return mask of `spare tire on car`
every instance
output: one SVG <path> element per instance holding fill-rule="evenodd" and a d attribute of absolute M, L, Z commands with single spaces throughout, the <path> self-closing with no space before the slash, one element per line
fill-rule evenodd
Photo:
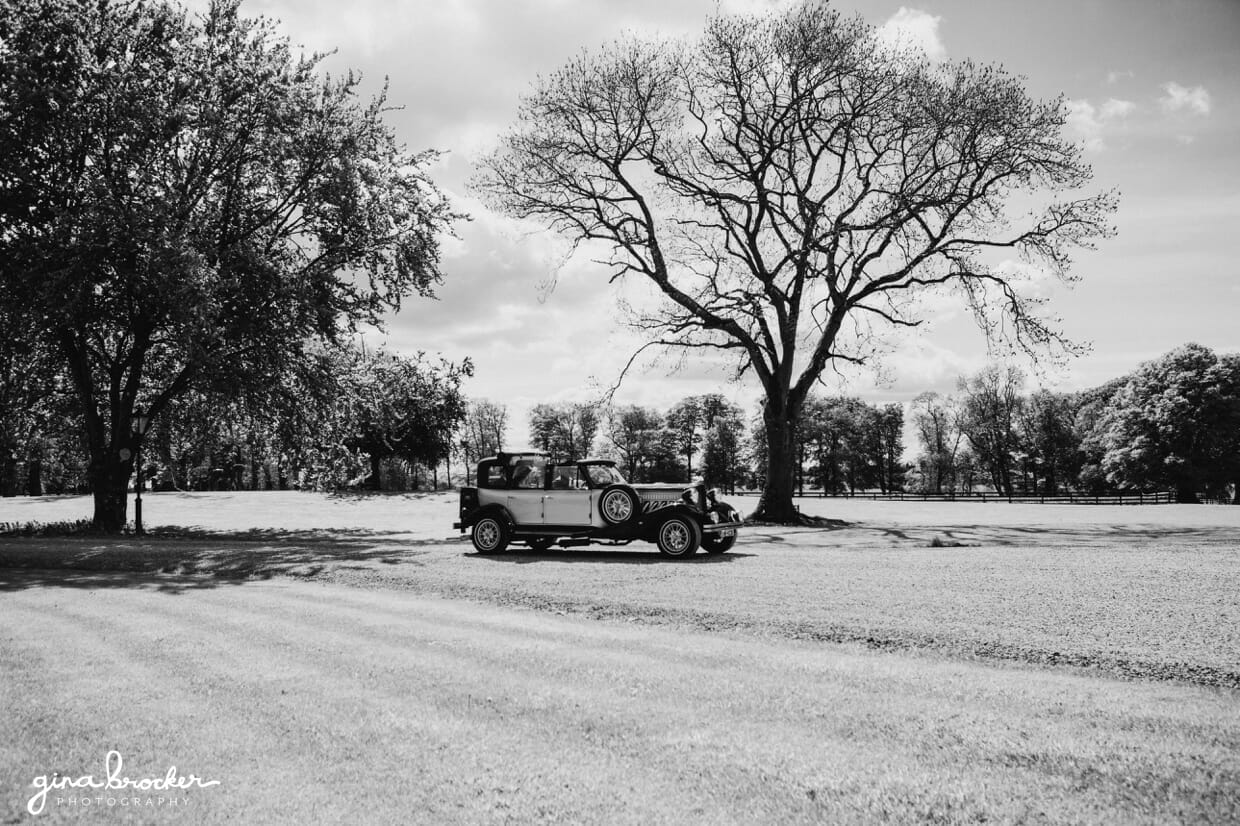
<path fill-rule="evenodd" d="M 640 500 L 636 491 L 628 485 L 614 484 L 604 489 L 599 499 L 599 512 L 604 521 L 610 525 L 621 525 L 636 520 L 640 514 Z"/>

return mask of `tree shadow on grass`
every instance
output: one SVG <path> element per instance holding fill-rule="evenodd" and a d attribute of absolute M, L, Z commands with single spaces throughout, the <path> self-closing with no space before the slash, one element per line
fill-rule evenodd
<path fill-rule="evenodd" d="M 441 490 L 437 491 L 381 491 L 359 490 L 344 490 L 342 491 L 332 491 L 325 494 L 327 499 L 332 500 L 362 502 L 375 499 L 406 499 L 416 501 L 441 498 L 446 494 L 455 494 L 456 491 Z"/>
<path fill-rule="evenodd" d="M 592 563 L 641 565 L 648 564 L 707 564 L 728 563 L 755 555 L 746 553 L 730 552 L 719 554 L 698 553 L 685 559 L 672 559 L 656 551 L 616 550 L 593 549 L 587 550 L 570 549 L 550 551 L 537 551 L 525 549 L 515 549 L 498 554 L 481 554 L 472 551 L 463 555 L 468 558 L 496 562 L 526 564 L 543 562 L 570 563 Z"/>
<path fill-rule="evenodd" d="M 400 534 L 363 530 L 316 530 L 288 531 L 259 529 L 228 533 L 183 529 L 163 528 L 147 536 L 100 537 L 96 536 L 37 537 L 0 541 L 0 592 L 37 587 L 73 587 L 77 588 L 128 587 L 173 593 L 282 576 L 309 579 L 340 567 L 365 568 L 376 564 L 421 566 L 430 546 L 445 545 L 446 539 L 411 539 Z"/>
<path fill-rule="evenodd" d="M 936 537 L 950 542 L 944 547 L 1004 547 L 1021 548 L 1068 545 L 1121 547 L 1125 539 L 1146 548 L 1150 543 L 1162 540 L 1208 545 L 1237 544 L 1236 528 L 1224 526 L 1193 527 L 1146 525 L 1120 525 L 1108 524 L 1089 526 L 1074 525 L 1061 527 L 982 524 L 935 526 L 889 526 L 857 523 L 851 526 L 851 530 L 862 535 L 869 534 L 892 540 L 894 545 L 909 544 L 924 547 Z"/>

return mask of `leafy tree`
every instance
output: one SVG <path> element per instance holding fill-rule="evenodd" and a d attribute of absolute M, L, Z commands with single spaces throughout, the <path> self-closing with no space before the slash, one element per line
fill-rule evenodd
<path fill-rule="evenodd" d="M 693 479 L 693 458 L 704 434 L 705 420 L 701 397 L 690 396 L 676 403 L 665 416 L 665 424 L 677 456 L 685 460 L 685 480 Z"/>
<path fill-rule="evenodd" d="M 939 494 L 955 489 L 960 451 L 963 434 L 956 426 L 958 415 L 954 399 L 932 392 L 926 392 L 915 397 L 912 403 L 912 415 L 921 450 L 918 464 L 923 492 Z"/>
<path fill-rule="evenodd" d="M 655 409 L 634 405 L 613 408 L 608 414 L 606 426 L 606 437 L 610 451 L 624 469 L 625 478 L 632 482 L 652 481 L 649 469 L 657 462 L 660 451 L 660 434 L 664 426 L 664 419 Z"/>
<path fill-rule="evenodd" d="M 665 426 L 668 440 L 676 454 L 684 459 L 683 479 L 692 480 L 694 476 L 693 458 L 715 428 L 717 422 L 722 420 L 725 428 L 737 428 L 742 412 L 721 394 L 714 393 L 687 397 L 676 403 L 665 416 Z M 725 443 L 739 442 L 739 436 L 719 434 Z M 722 442 L 716 445 L 715 461 L 723 459 Z M 730 473 L 715 465 L 711 471 L 715 475 Z M 704 468 L 699 471 L 699 475 L 705 475 Z"/>
<path fill-rule="evenodd" d="M 892 403 L 881 407 L 871 406 L 866 423 L 869 448 L 876 474 L 876 480 L 881 492 L 887 493 L 903 489 L 905 478 L 905 466 L 903 462 L 903 440 L 904 414 L 903 405 Z"/>
<path fill-rule="evenodd" d="M 837 494 L 857 487 L 860 482 L 859 465 L 863 464 L 863 440 L 865 405 L 860 399 L 841 397 L 820 398 L 812 396 L 807 402 L 800 432 L 801 456 L 798 472 L 799 487 L 803 487 L 806 458 L 811 465 L 811 480 L 826 493 Z"/>
<path fill-rule="evenodd" d="M 961 397 L 957 426 L 971 445 L 976 460 L 987 472 L 995 490 L 1009 497 L 1014 494 L 1014 479 L 1013 474 L 1015 455 L 1020 446 L 1017 424 L 1023 405 L 1024 374 L 1020 369 L 1010 366 L 991 365 L 973 376 L 960 379 L 958 385 Z"/>
<path fill-rule="evenodd" d="M 866 362 L 871 354 L 866 332 L 920 324 L 910 299 L 927 289 L 955 288 L 965 297 L 987 334 L 1032 351 L 1070 345 L 1037 312 L 1001 256 L 1018 255 L 1068 278 L 1071 250 L 1108 234 L 1114 195 L 1069 195 L 1092 179 L 1079 147 L 1063 138 L 1067 104 L 1031 100 L 1017 77 L 969 62 L 935 66 L 908 53 L 880 48 L 873 29 L 813 1 L 761 17 L 717 16 L 695 42 L 630 39 L 575 59 L 538 83 L 521 102 L 518 122 L 484 164 L 475 186 L 500 210 L 548 225 L 607 260 L 613 280 L 632 276 L 654 285 L 664 302 L 633 319 L 657 346 L 721 351 L 735 357 L 738 375 L 751 371 L 762 385 L 767 474 L 755 516 L 782 522 L 798 519 L 793 503 L 798 429 L 810 390 L 833 361 Z"/>
<path fill-rule="evenodd" d="M 703 406 L 707 423 L 702 452 L 702 477 L 707 484 L 719 487 L 733 493 L 743 478 L 742 463 L 742 443 L 745 433 L 745 423 L 742 410 L 714 393 L 703 397 Z"/>
<path fill-rule="evenodd" d="M 807 459 L 811 480 L 825 492 L 834 494 L 866 488 L 877 487 L 885 493 L 903 486 L 904 469 L 901 458 L 903 450 L 903 408 L 897 404 L 880 407 L 866 403 L 857 398 L 811 396 L 807 403 L 800 433 L 802 476 Z"/>
<path fill-rule="evenodd" d="M 1072 395 L 1039 390 L 1028 397 L 1022 407 L 1019 419 L 1019 427 L 1032 470 L 1032 490 L 1050 495 L 1058 494 L 1062 487 L 1076 478 L 1081 466 L 1081 440 L 1075 426 L 1078 399 Z"/>
<path fill-rule="evenodd" d="M 1130 488 L 1173 487 L 1179 502 L 1196 502 L 1198 492 L 1220 496 L 1228 485 L 1240 482 L 1240 355 L 1219 356 L 1202 345 L 1188 344 L 1140 367 L 1111 399 L 1097 426 L 1105 452 L 1101 464 L 1110 483 Z"/>
<path fill-rule="evenodd" d="M 237 393 L 193 389 L 172 400 L 147 436 L 143 460 L 154 465 L 145 472 L 153 484 L 171 489 L 266 488 L 303 488 L 329 490 L 359 484 L 366 478 L 367 456 L 345 444 L 353 434 L 347 416 L 354 403 L 358 353 L 347 348 L 317 347 L 307 349 L 302 359 L 282 374 L 277 383 L 263 387 L 241 387 Z"/>
<path fill-rule="evenodd" d="M 382 490 L 381 467 L 385 459 L 398 457 L 411 464 L 433 467 L 448 457 L 453 434 L 466 416 L 466 402 L 460 391 L 461 380 L 474 374 L 469 358 L 459 365 L 440 359 L 437 364 L 429 362 L 423 352 L 411 357 L 403 357 L 381 351 L 356 354 L 353 369 L 346 383 L 348 388 L 346 421 L 349 433 L 343 444 L 367 454 L 370 464 L 369 487 Z"/>
<path fill-rule="evenodd" d="M 534 446 L 560 460 L 585 458 L 589 453 L 600 423 L 597 408 L 592 405 L 577 403 L 539 404 L 532 409 L 530 415 L 530 439 Z"/>
<path fill-rule="evenodd" d="M 1075 429 L 1081 438 L 1081 465 L 1077 477 L 1077 483 L 1084 490 L 1095 493 L 1103 492 L 1110 486 L 1101 464 L 1107 450 L 1105 443 L 1105 433 L 1099 424 L 1115 396 L 1128 382 L 1131 376 L 1122 376 L 1095 388 L 1081 392 L 1076 399 Z"/>
<path fill-rule="evenodd" d="M 193 388 L 208 393 L 275 385 L 304 358 L 308 340 L 334 341 L 358 322 L 375 322 L 410 293 L 428 294 L 439 277 L 436 235 L 453 217 L 423 171 L 434 153 L 411 154 L 398 145 L 384 119 L 384 96 L 364 105 L 357 102 L 358 77 L 321 80 L 317 74 L 318 56 L 296 58 L 269 21 L 242 19 L 236 0 L 214 0 L 200 19 L 171 3 L 133 0 L 94 3 L 53 0 L 0 0 L 0 296 L 33 309 L 37 341 L 49 350 L 72 383 L 87 452 L 97 527 L 115 532 L 124 526 L 134 438 L 130 426 L 139 407 L 156 419 Z"/>

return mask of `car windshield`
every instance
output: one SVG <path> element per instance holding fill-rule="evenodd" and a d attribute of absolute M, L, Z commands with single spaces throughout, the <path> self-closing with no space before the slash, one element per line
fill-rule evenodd
<path fill-rule="evenodd" d="M 624 478 L 614 466 L 608 465 L 584 465 L 583 469 L 591 487 L 604 487 L 611 484 L 621 484 L 625 482 Z"/>

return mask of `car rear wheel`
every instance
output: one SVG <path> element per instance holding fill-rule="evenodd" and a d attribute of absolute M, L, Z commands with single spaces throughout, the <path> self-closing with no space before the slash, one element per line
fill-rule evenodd
<path fill-rule="evenodd" d="M 702 534 L 698 524 L 688 517 L 680 516 L 673 516 L 668 518 L 660 525 L 656 537 L 656 543 L 661 553 L 667 556 L 680 558 L 694 555 L 702 541 Z"/>
<path fill-rule="evenodd" d="M 473 544 L 479 554 L 489 554 L 500 553 L 507 547 L 510 536 L 510 531 L 506 522 L 501 518 L 494 516 L 484 516 L 475 523 L 471 536 Z"/>

